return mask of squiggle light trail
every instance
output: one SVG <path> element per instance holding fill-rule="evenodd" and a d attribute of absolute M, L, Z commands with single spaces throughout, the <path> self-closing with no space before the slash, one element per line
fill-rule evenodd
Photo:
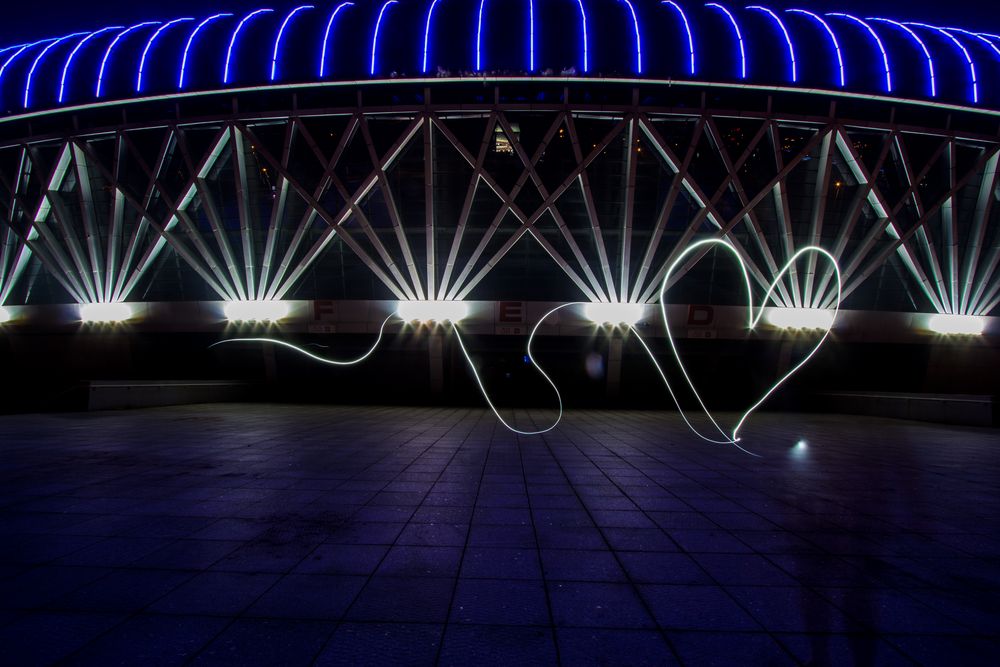
<path fill-rule="evenodd" d="M 836 259 L 831 253 L 817 246 L 807 246 L 797 251 L 776 275 L 755 313 L 749 272 L 743 259 L 735 248 L 729 242 L 722 239 L 707 239 L 693 244 L 684 250 L 667 269 L 660 290 L 660 307 L 668 341 L 673 352 L 675 360 L 691 390 L 705 414 L 728 442 L 739 447 L 739 431 L 750 415 L 772 395 L 778 388 L 812 358 L 828 337 L 839 310 L 842 294 L 842 278 L 840 269 Z M 747 329 L 753 330 L 759 322 L 764 312 L 764 308 L 778 284 L 793 265 L 796 260 L 804 254 L 814 252 L 824 256 L 830 261 L 835 271 L 837 283 L 837 296 L 833 319 L 818 342 L 804 358 L 778 380 L 740 417 L 731 434 L 727 434 L 712 417 L 696 389 L 682 361 L 667 319 L 665 295 L 670 278 L 678 266 L 691 254 L 700 248 L 709 245 L 718 245 L 726 249 L 736 257 L 742 272 L 747 291 L 748 315 Z M 695 429 L 696 435 L 711 442 L 717 442 L 703 435 Z"/>
<path fill-rule="evenodd" d="M 397 316 L 394 313 L 385 319 L 380 327 L 377 339 L 371 347 L 361 356 L 351 360 L 335 360 L 319 356 L 293 344 L 277 339 L 260 337 L 244 338 L 236 338 L 219 341 L 209 346 L 211 348 L 222 344 L 244 342 L 254 342 L 269 343 L 290 349 L 318 362 L 336 366 L 348 366 L 357 364 L 363 361 L 373 354 L 382 339 L 385 327 L 389 320 Z"/>
<path fill-rule="evenodd" d="M 563 403 L 558 387 L 551 378 L 537 362 L 532 353 L 532 344 L 539 328 L 550 315 L 564 308 L 580 304 L 582 302 L 571 302 L 556 307 L 546 313 L 534 326 L 528 338 L 527 347 L 527 355 L 530 362 L 544 378 L 552 388 L 556 395 L 558 403 L 558 415 L 554 422 L 546 428 L 535 431 L 523 431 L 513 427 L 502 417 L 493 403 L 465 346 L 457 327 L 454 322 L 451 325 L 462 352 L 481 392 L 488 405 L 497 418 L 508 430 L 521 435 L 538 435 L 546 433 L 556 428 L 563 416 Z"/>

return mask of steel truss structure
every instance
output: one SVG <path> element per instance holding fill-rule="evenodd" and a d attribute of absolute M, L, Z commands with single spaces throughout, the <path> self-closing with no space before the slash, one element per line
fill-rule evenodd
<path fill-rule="evenodd" d="M 914 310 L 987 315 L 1000 304 L 999 139 L 938 129 L 815 117 L 716 109 L 673 109 L 642 104 L 637 90 L 630 105 L 543 103 L 510 107 L 493 101 L 460 105 L 433 102 L 429 87 L 421 104 L 368 107 L 357 107 L 127 124 L 62 136 L 10 142 L 0 148 L 0 238 L 0 303 L 36 303 L 31 284 L 48 275 L 77 303 L 189 299 L 163 281 L 170 263 L 208 289 L 195 298 L 233 301 L 302 298 L 302 279 L 319 264 L 350 261 L 365 266 L 375 285 L 363 298 L 440 299 L 519 298 L 516 287 L 488 286 L 491 277 L 518 250 L 532 244 L 544 250 L 546 267 L 534 267 L 566 301 L 654 302 L 667 267 L 693 240 L 724 237 L 737 249 L 763 292 L 798 248 L 820 244 L 837 258 L 843 270 L 845 304 L 858 309 L 883 308 L 870 283 L 896 279 Z M 778 307 L 829 307 L 835 297 L 832 269 L 811 254 L 781 279 L 772 297 Z M 703 289 L 706 265 L 695 256 L 673 276 L 680 290 Z"/>

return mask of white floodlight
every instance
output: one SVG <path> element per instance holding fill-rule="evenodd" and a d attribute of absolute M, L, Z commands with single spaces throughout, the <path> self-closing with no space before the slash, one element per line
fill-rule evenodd
<path fill-rule="evenodd" d="M 645 307 L 642 303 L 613 303 L 595 302 L 584 305 L 584 315 L 594 323 L 601 324 L 632 326 L 643 318 Z"/>
<path fill-rule="evenodd" d="M 223 309 L 227 320 L 235 322 L 276 322 L 286 317 L 289 311 L 289 306 L 285 301 L 236 301 L 228 302 Z"/>
<path fill-rule="evenodd" d="M 819 308 L 796 308 L 781 307 L 768 309 L 766 316 L 768 323 L 775 327 L 785 329 L 798 329 L 829 330 L 833 326 L 835 311 L 831 309 Z"/>
<path fill-rule="evenodd" d="M 133 316 L 132 308 L 129 304 L 118 302 L 105 302 L 101 303 L 91 303 L 81 304 L 79 308 L 80 319 L 86 323 L 120 323 L 128 320 Z"/>
<path fill-rule="evenodd" d="M 416 300 L 398 301 L 397 313 L 400 318 L 408 322 L 457 322 L 468 316 L 468 304 L 462 301 Z"/>
<path fill-rule="evenodd" d="M 12 319 L 12 316 L 8 310 L 0 305 L 0 324 L 8 322 Z"/>
<path fill-rule="evenodd" d="M 946 314 L 936 314 L 929 317 L 927 325 L 930 330 L 936 333 L 948 335 L 982 335 L 985 327 L 985 318 L 972 315 Z"/>

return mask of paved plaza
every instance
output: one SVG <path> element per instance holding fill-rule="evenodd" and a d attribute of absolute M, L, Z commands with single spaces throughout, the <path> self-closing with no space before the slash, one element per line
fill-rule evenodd
<path fill-rule="evenodd" d="M 61 664 L 578 665 L 868 665 L 995 665 L 1000 647 L 1000 431 L 843 416 L 759 414 L 744 431 L 744 443 L 760 457 L 696 439 L 674 413 L 570 411 L 558 429 L 540 437 L 514 437 L 488 411 L 452 408 L 205 405 L 120 412 L 0 417 L 0 663 L 14 665 Z M 551 415 L 518 413 L 518 424 L 544 423 Z"/>

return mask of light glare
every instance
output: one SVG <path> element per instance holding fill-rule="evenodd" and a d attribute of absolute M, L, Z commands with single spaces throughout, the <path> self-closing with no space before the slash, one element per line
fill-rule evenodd
<path fill-rule="evenodd" d="M 985 328 L 985 319 L 979 316 L 951 314 L 935 314 L 928 319 L 928 328 L 933 332 L 946 335 L 982 335 Z"/>
<path fill-rule="evenodd" d="M 107 302 L 105 303 L 93 303 L 81 304 L 79 311 L 81 320 L 86 323 L 118 323 L 126 321 L 132 317 L 132 310 L 131 306 L 125 303 L 117 302 Z"/>
<path fill-rule="evenodd" d="M 397 309 L 397 313 L 402 320 L 409 322 L 457 322 L 468 316 L 468 304 L 461 301 L 415 300 L 411 301 L 399 301 Z"/>
<path fill-rule="evenodd" d="M 0 323 L 5 323 L 11 321 L 11 315 L 7 309 L 1 306 L 0 307 Z"/>
<path fill-rule="evenodd" d="M 833 325 L 835 313 L 829 309 L 805 308 L 772 308 L 767 311 L 766 321 L 773 326 L 784 329 L 808 329 L 829 330 Z"/>
<path fill-rule="evenodd" d="M 584 314 L 590 320 L 598 324 L 620 324 L 628 326 L 632 326 L 642 319 L 645 309 L 643 304 L 637 303 L 587 303 L 584 308 Z"/>
<path fill-rule="evenodd" d="M 256 321 L 267 322 L 277 322 L 288 315 L 289 308 L 287 303 L 282 301 L 234 301 L 226 304 L 224 308 L 225 317 L 230 321 L 242 322 L 252 322 Z"/>

